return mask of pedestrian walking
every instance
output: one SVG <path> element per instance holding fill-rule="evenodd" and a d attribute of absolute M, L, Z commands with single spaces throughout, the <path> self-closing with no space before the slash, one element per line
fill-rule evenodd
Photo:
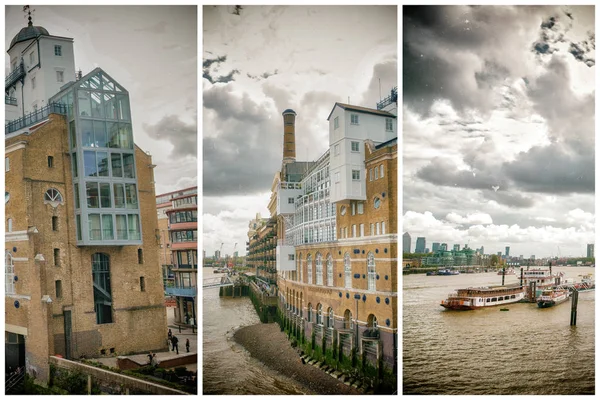
<path fill-rule="evenodd" d="M 152 365 L 153 357 L 153 356 L 152 352 L 149 352 L 147 356 L 149 359 L 149 364 Z"/>
<path fill-rule="evenodd" d="M 189 338 L 186 339 L 186 345 L 185 343 L 186 348 L 186 352 L 188 352 L 189 354 L 190 346 Z"/>
<path fill-rule="evenodd" d="M 154 354 L 153 352 L 152 357 L 151 365 L 155 367 L 158 367 L 159 362 L 157 356 L 155 352 Z"/>
<path fill-rule="evenodd" d="M 176 351 L 177 354 L 179 354 L 178 349 L 178 338 L 174 335 L 173 335 L 171 340 L 173 344 L 173 350 Z"/>
<path fill-rule="evenodd" d="M 171 329 L 168 330 L 167 346 L 169 350 L 172 344 L 172 337 L 173 335 Z"/>

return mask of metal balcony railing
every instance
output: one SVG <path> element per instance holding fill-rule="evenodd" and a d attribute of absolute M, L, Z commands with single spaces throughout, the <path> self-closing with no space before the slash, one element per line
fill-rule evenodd
<path fill-rule="evenodd" d="M 5 104 L 10 105 L 17 105 L 17 99 L 13 97 L 7 96 L 5 94 Z"/>
<path fill-rule="evenodd" d="M 20 79 L 25 76 L 26 72 L 25 71 L 24 63 L 21 59 L 21 63 L 5 78 L 5 89 L 7 89 Z"/>
<path fill-rule="evenodd" d="M 51 103 L 46 106 L 38 110 L 28 114 L 16 120 L 10 122 L 5 125 L 5 134 L 8 134 L 29 126 L 31 126 L 47 118 L 48 118 L 49 114 L 54 113 L 66 115 L 67 113 L 68 106 L 64 104 L 58 103 Z"/>
<path fill-rule="evenodd" d="M 391 94 L 387 97 L 377 103 L 377 110 L 381 110 L 391 103 L 397 102 L 397 86 L 391 90 Z"/>

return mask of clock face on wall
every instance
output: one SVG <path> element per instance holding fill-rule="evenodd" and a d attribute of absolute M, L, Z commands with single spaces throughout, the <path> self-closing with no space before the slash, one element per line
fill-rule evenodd
<path fill-rule="evenodd" d="M 346 214 L 346 206 L 344 205 L 342 205 L 340 209 L 340 213 L 342 216 Z"/>

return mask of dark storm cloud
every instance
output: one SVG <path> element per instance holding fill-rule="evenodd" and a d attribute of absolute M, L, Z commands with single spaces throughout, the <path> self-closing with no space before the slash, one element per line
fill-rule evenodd
<path fill-rule="evenodd" d="M 239 74 L 239 70 L 233 69 L 229 74 L 217 76 L 211 73 L 210 69 L 213 64 L 217 66 L 226 61 L 228 56 L 219 56 L 215 58 L 211 59 L 205 59 L 203 62 L 203 78 L 208 80 L 211 84 L 218 83 L 226 83 L 230 82 L 234 80 L 234 75 Z"/>
<path fill-rule="evenodd" d="M 143 123 L 143 128 L 151 138 L 158 140 L 168 140 L 174 147 L 171 154 L 196 157 L 197 155 L 197 128 L 196 124 L 188 124 L 180 120 L 178 115 L 168 115 L 163 117 L 160 121 L 153 125 Z"/>
<path fill-rule="evenodd" d="M 568 153 L 557 144 L 544 147 L 535 147 L 524 153 L 519 154 L 516 160 L 510 163 L 506 163 L 503 167 L 506 174 L 517 187 L 529 192 L 554 193 L 562 194 L 575 193 L 594 193 L 595 185 L 594 158 L 593 152 L 586 154 Z"/>
<path fill-rule="evenodd" d="M 211 129 L 212 113 L 216 113 L 219 123 L 217 135 L 206 135 L 203 139 L 203 190 L 205 196 L 220 196 L 261 193 L 269 190 L 275 173 L 281 161 L 282 122 L 278 119 L 269 119 L 268 103 L 257 104 L 245 93 L 240 99 L 234 95 L 228 85 L 216 85 L 204 91 L 204 129 Z"/>
<path fill-rule="evenodd" d="M 512 208 L 528 208 L 533 207 L 535 203 L 533 199 L 527 196 L 514 192 L 509 192 L 504 190 L 501 186 L 498 191 L 490 190 L 482 190 L 481 193 L 483 197 L 489 200 L 493 200 L 500 204 L 502 204 Z"/>
<path fill-rule="evenodd" d="M 595 66 L 595 59 L 586 56 L 588 52 L 589 54 L 590 49 L 586 41 L 580 44 L 574 43 L 570 43 L 569 52 L 579 61 L 583 62 L 589 67 Z"/>
<path fill-rule="evenodd" d="M 505 182 L 500 174 L 489 173 L 485 171 L 475 172 L 464 170 L 458 170 L 457 167 L 447 160 L 440 158 L 434 158 L 428 165 L 418 170 L 416 174 L 419 178 L 436 185 L 472 189 L 490 189 L 494 186 L 506 186 Z"/>

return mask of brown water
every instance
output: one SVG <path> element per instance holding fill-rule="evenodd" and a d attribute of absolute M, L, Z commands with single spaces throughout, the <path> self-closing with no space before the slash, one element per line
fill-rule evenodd
<path fill-rule="evenodd" d="M 502 277 L 493 273 L 446 276 L 407 275 L 403 277 L 403 394 L 454 394 L 470 395 L 487 394 L 492 395 L 533 394 L 594 394 L 595 382 L 594 311 L 595 291 L 579 293 L 577 327 L 569 326 L 571 306 L 570 301 L 545 309 L 538 309 L 536 304 L 519 303 L 507 305 L 509 312 L 500 312 L 498 307 L 468 311 L 448 311 L 438 304 L 456 289 L 472 286 L 500 285 Z M 595 272 L 591 267 L 557 267 L 552 270 L 565 272 L 567 278 L 582 279 L 578 275 Z M 517 276 L 506 276 L 506 283 L 518 283 Z"/>
<path fill-rule="evenodd" d="M 249 298 L 249 297 L 234 298 L 228 297 L 219 297 L 219 289 L 208 289 L 203 292 L 203 394 L 223 394 L 230 395 L 253 394 L 305 394 L 305 390 L 290 379 L 268 368 L 258 361 L 252 358 L 245 349 L 234 341 L 232 336 L 236 328 L 261 323 Z M 214 274 L 212 268 L 202 268 L 203 278 L 210 278 L 222 275 Z"/>

